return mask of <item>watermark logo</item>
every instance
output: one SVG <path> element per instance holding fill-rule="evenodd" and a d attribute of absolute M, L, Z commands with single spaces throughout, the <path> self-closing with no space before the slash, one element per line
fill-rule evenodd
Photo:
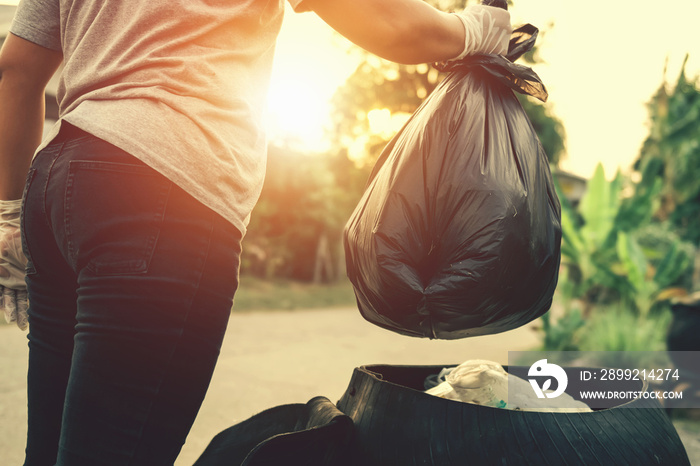
<path fill-rule="evenodd" d="M 530 378 L 529 381 L 538 398 L 556 398 L 564 393 L 568 384 L 568 377 L 565 371 L 557 364 L 548 363 L 547 359 L 540 359 L 531 366 L 528 372 L 528 376 L 533 377 L 550 377 L 540 386 L 537 380 Z M 545 393 L 551 385 L 552 378 L 557 381 L 557 387 L 555 391 Z"/>
<path fill-rule="evenodd" d="M 539 409 L 557 411 L 570 408 L 577 409 L 582 408 L 582 403 L 595 411 L 613 408 L 648 408 L 657 409 L 661 406 L 668 409 L 700 408 L 700 351 L 675 352 L 665 351 L 656 352 L 652 351 L 643 352 L 625 351 L 616 352 L 600 351 L 577 352 L 573 351 L 509 351 L 507 368 L 509 405 L 530 403 L 533 409 Z"/>

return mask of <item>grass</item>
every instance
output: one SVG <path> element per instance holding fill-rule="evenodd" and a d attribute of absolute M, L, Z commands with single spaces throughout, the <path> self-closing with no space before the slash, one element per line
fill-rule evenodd
<path fill-rule="evenodd" d="M 673 413 L 676 417 L 672 419 L 674 426 L 682 429 L 690 433 L 696 434 L 700 437 L 700 409 L 694 409 L 692 414 L 684 413 L 679 414 L 677 413 Z M 684 418 L 683 416 L 687 417 L 696 416 L 693 418 Z"/>
<path fill-rule="evenodd" d="M 671 319 L 671 313 L 667 311 L 658 314 L 641 317 L 621 306 L 597 308 L 590 320 L 583 329 L 584 333 L 581 337 L 580 349 L 584 351 L 641 351 L 650 352 L 655 351 L 662 352 L 666 351 L 666 336 Z"/>
<path fill-rule="evenodd" d="M 243 276 L 234 300 L 233 312 L 260 310 L 288 310 L 333 307 L 355 306 L 355 299 L 351 284 L 346 280 L 328 284 L 314 284 L 282 280 L 269 281 Z"/>
<path fill-rule="evenodd" d="M 666 337 L 672 316 L 669 310 L 665 310 L 640 316 L 637 312 L 620 304 L 594 307 L 589 317 L 584 318 L 580 310 L 575 304 L 569 303 L 565 306 L 558 302 L 542 320 L 542 328 L 544 332 L 543 349 L 547 351 L 573 351 L 644 352 L 666 352 Z"/>

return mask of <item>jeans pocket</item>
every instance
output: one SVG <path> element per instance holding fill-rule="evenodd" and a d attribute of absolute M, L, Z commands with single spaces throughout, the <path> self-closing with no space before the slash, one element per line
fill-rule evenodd
<path fill-rule="evenodd" d="M 26 219 L 25 210 L 27 203 L 27 198 L 30 187 L 34 179 L 36 172 L 36 168 L 30 168 L 26 180 L 22 197 L 22 206 L 20 214 L 20 231 L 22 248 L 27 259 L 26 272 L 27 275 L 36 274 L 36 269 L 33 263 L 26 238 Z"/>
<path fill-rule="evenodd" d="M 70 164 L 66 184 L 64 205 L 66 245 L 69 258 L 76 273 L 87 267 L 95 276 L 146 274 L 157 242 L 172 184 L 168 179 L 146 165 L 97 161 L 72 160 Z"/>

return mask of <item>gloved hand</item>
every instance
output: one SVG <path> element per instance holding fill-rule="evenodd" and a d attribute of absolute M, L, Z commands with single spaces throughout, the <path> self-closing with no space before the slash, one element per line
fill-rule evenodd
<path fill-rule="evenodd" d="M 28 301 L 25 280 L 25 269 L 27 261 L 22 249 L 20 231 L 20 218 L 21 200 L 7 201 L 0 200 L 0 306 L 3 310 L 7 322 L 15 322 L 20 329 L 27 329 L 27 315 Z"/>
<path fill-rule="evenodd" d="M 485 54 L 507 54 L 509 42 L 512 32 L 512 27 L 510 23 L 510 14 L 506 9 L 481 5 L 470 5 L 461 12 L 455 14 L 463 23 L 466 33 L 464 49 L 460 55 L 449 61 L 460 60 L 468 55 Z"/>

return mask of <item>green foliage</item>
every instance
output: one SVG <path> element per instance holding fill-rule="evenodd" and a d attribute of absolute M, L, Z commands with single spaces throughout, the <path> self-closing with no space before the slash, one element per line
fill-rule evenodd
<path fill-rule="evenodd" d="M 543 342 L 542 351 L 619 352 L 663 352 L 666 348 L 666 337 L 671 318 L 671 312 L 651 313 L 641 316 L 635 310 L 618 303 L 597 307 L 595 312 L 585 319 L 577 307 L 568 310 L 557 319 L 553 319 L 549 313 L 542 317 Z M 620 362 L 621 355 L 617 355 L 615 362 Z M 601 364 L 606 361 L 596 361 Z"/>
<path fill-rule="evenodd" d="M 624 232 L 620 231 L 617 236 L 616 251 L 622 265 L 624 271 L 633 291 L 638 293 L 644 290 L 646 274 L 648 266 L 646 258 L 637 242 L 633 240 L 631 236 Z"/>
<path fill-rule="evenodd" d="M 652 186 L 637 187 L 632 197 L 622 200 L 622 192 L 625 181 L 619 173 L 611 182 L 606 179 L 602 165 L 599 164 L 577 211 L 562 197 L 562 263 L 566 269 L 562 279 L 569 284 L 561 288 L 568 293 L 566 300 L 579 299 L 584 305 L 584 316 L 588 316 L 595 305 L 618 302 L 642 314 L 648 313 L 665 288 L 682 284 L 682 279 L 692 275 L 692 247 L 684 243 L 669 230 L 665 230 L 665 243 L 652 241 L 649 232 L 643 235 L 645 225 L 639 222 L 649 222 L 656 205 L 655 201 L 660 185 L 654 182 Z"/>
<path fill-rule="evenodd" d="M 647 247 L 650 262 L 655 269 L 654 280 L 662 288 L 678 287 L 690 290 L 692 286 L 690 279 L 693 269 L 692 260 L 694 249 L 691 244 L 677 240 L 677 235 L 666 228 L 662 228 L 663 237 L 655 237 L 653 228 L 658 226 L 653 225 L 639 233 L 639 242 L 642 246 L 653 239 L 657 243 L 651 248 Z"/>
<path fill-rule="evenodd" d="M 658 175 L 661 165 L 659 159 L 650 159 L 644 166 L 640 182 L 634 185 L 634 193 L 631 197 L 627 198 L 622 201 L 615 221 L 618 225 L 620 230 L 627 231 L 631 231 L 651 222 L 654 214 L 659 208 L 661 204 L 661 200 L 660 195 L 663 188 L 663 181 Z"/>
<path fill-rule="evenodd" d="M 583 318 L 580 309 L 572 309 L 561 317 L 552 322 L 552 318 L 551 313 L 547 313 L 542 316 L 542 329 L 544 333 L 543 344 L 543 351 L 577 351 L 579 348 L 575 337 L 584 326 L 586 322 Z"/>
<path fill-rule="evenodd" d="M 681 236 L 696 245 L 700 245 L 700 179 L 697 175 L 700 171 L 700 90 L 698 90 L 698 77 L 690 78 L 682 71 L 672 91 L 668 91 L 665 83 L 661 86 L 648 105 L 651 125 L 649 135 L 642 148 L 636 167 L 641 171 L 648 171 L 662 181 L 663 201 L 656 215 L 661 218 L 668 219 L 678 230 Z"/>
<path fill-rule="evenodd" d="M 612 233 L 615 226 L 615 219 L 620 206 L 621 175 L 619 173 L 611 183 L 606 180 L 603 166 L 599 163 L 596 168 L 593 178 L 589 181 L 586 194 L 581 200 L 579 211 L 585 222 L 580 229 L 582 240 L 597 248 L 601 248 Z"/>
<path fill-rule="evenodd" d="M 578 348 L 582 351 L 613 351 L 618 352 L 665 351 L 666 347 L 665 339 L 671 316 L 669 312 L 655 314 L 641 318 L 635 313 L 621 306 L 611 306 L 599 309 L 591 318 L 585 327 L 585 331 L 580 334 L 578 340 Z"/>

